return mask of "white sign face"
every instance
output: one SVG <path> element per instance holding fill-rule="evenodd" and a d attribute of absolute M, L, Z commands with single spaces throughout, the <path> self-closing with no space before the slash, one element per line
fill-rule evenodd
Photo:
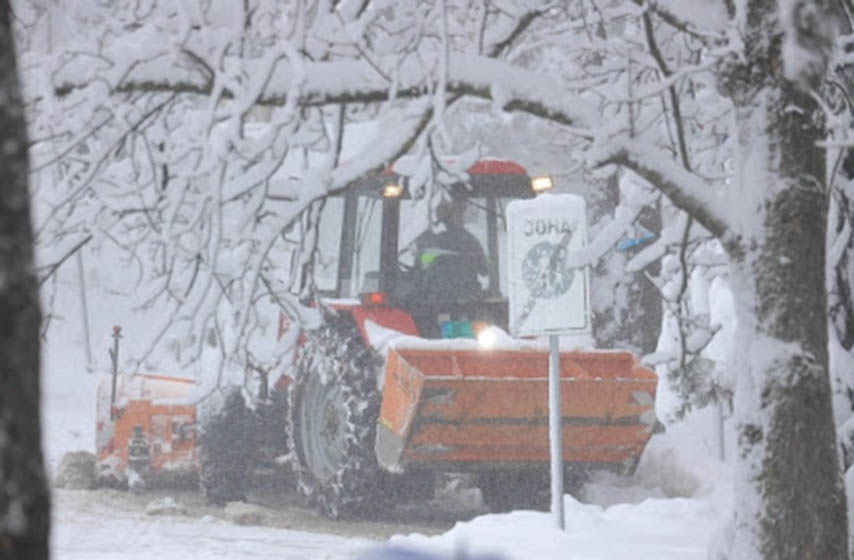
<path fill-rule="evenodd" d="M 535 336 L 590 332 L 589 293 L 588 267 L 575 268 L 570 265 L 570 255 L 586 246 L 586 206 L 583 198 L 575 195 L 543 194 L 534 199 L 513 201 L 507 206 L 509 258 L 505 261 L 509 267 L 509 311 L 510 329 L 513 336 Z"/>

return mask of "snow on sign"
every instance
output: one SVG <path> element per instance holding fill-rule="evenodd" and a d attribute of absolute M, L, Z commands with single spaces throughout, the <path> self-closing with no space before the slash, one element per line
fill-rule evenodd
<path fill-rule="evenodd" d="M 586 245 L 586 207 L 583 199 L 575 195 L 543 194 L 534 199 L 512 201 L 507 208 L 509 235 L 509 295 L 510 329 L 513 336 L 537 336 L 570 333 L 590 332 L 588 269 L 571 267 L 569 255 Z"/>

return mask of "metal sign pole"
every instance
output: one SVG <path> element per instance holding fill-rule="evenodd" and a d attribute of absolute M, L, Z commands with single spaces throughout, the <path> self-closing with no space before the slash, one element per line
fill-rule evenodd
<path fill-rule="evenodd" d="M 565 529 L 563 497 L 563 469 L 562 422 L 559 355 L 559 335 L 549 335 L 549 422 L 551 469 L 551 509 L 557 527 L 561 530 Z"/>

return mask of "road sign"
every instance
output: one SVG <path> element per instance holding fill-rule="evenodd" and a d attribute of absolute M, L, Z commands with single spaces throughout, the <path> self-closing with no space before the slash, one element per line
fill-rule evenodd
<path fill-rule="evenodd" d="M 573 267 L 570 256 L 586 245 L 586 205 L 580 196 L 565 194 L 543 194 L 534 199 L 513 201 L 507 207 L 509 242 L 509 305 L 511 334 L 515 336 L 539 336 L 590 332 L 590 303 L 588 269 Z"/>
<path fill-rule="evenodd" d="M 588 267 L 577 267 L 573 261 L 573 254 L 586 246 L 586 206 L 582 198 L 574 195 L 543 194 L 534 199 L 513 201 L 507 207 L 509 242 L 509 304 L 511 333 L 515 336 L 549 336 L 549 434 L 552 511 L 556 525 L 559 529 L 564 529 L 563 490 L 562 415 L 561 405 L 559 334 L 589 333 L 591 329 Z"/>

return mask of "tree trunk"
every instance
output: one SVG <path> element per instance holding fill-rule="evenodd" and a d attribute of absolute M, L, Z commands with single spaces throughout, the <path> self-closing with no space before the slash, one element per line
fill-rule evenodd
<path fill-rule="evenodd" d="M 26 126 L 17 75 L 8 1 L 0 1 L 0 477 L 0 558 L 38 560 L 48 558 L 49 498 L 42 457 L 39 406 L 39 337 L 40 309 L 33 262 L 33 241 L 30 220 Z"/>
<path fill-rule="evenodd" d="M 827 214 L 824 153 L 815 144 L 826 136 L 818 120 L 815 101 L 783 76 L 782 33 L 776 1 L 748 1 L 745 39 L 746 63 L 731 67 L 728 75 L 739 131 L 738 194 L 744 216 L 741 230 L 726 243 L 730 256 L 742 347 L 735 349 L 738 382 L 735 405 L 739 449 L 734 532 L 728 555 L 730 559 L 818 560 L 847 559 L 847 524 L 845 498 L 837 454 L 829 378 L 825 282 L 825 237 Z"/>

